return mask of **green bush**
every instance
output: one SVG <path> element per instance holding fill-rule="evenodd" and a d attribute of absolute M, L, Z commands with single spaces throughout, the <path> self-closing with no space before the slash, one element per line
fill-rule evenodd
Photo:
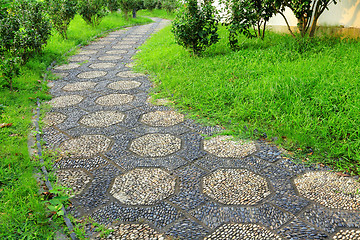
<path fill-rule="evenodd" d="M 106 4 L 104 0 L 79 0 L 78 7 L 79 13 L 85 21 L 85 22 L 94 27 L 98 25 L 99 25 L 102 20 L 102 18 L 106 16 L 107 14 Z"/>
<path fill-rule="evenodd" d="M 133 11 L 134 9 L 137 10 L 141 9 L 143 4 L 143 2 L 139 0 L 119 0 L 120 8 L 123 13 L 126 20 L 128 19 L 128 17 L 129 13 Z"/>
<path fill-rule="evenodd" d="M 54 27 L 60 34 L 64 39 L 67 39 L 67 30 L 71 20 L 73 19 L 76 14 L 77 8 L 77 0 L 47 0 L 46 2 L 48 7 L 47 9 L 50 17 L 52 21 Z"/>
<path fill-rule="evenodd" d="M 9 1 L 6 6 L 6 11 L 1 13 L 0 20 L 0 69 L 1 73 L 0 82 L 6 81 L 11 90 L 12 88 L 12 79 L 19 71 L 20 65 L 25 63 L 33 53 L 41 51 L 46 44 L 51 32 L 51 25 L 49 20 L 45 14 L 43 3 L 32 0 L 15 0 L 10 5 Z"/>
<path fill-rule="evenodd" d="M 191 50 L 193 54 L 198 55 L 202 53 L 206 48 L 217 42 L 218 42 L 219 38 L 217 32 L 218 27 L 218 22 L 214 15 L 216 11 L 212 4 L 210 0 L 198 4 L 197 0 L 186 0 L 182 6 L 177 13 L 175 18 L 173 22 L 172 31 L 174 34 L 176 42 L 180 45 L 186 48 Z"/>
<path fill-rule="evenodd" d="M 159 8 L 160 6 L 160 2 L 157 0 L 145 0 L 143 1 L 144 7 L 144 8 L 149 10 L 151 11 L 156 8 Z"/>
<path fill-rule="evenodd" d="M 178 2 L 177 0 L 163 0 L 161 3 L 161 7 L 167 11 L 168 13 L 172 12 L 177 8 Z"/>
<path fill-rule="evenodd" d="M 119 10 L 120 8 L 120 4 L 118 0 L 108 0 L 107 4 L 108 8 L 111 12 L 115 12 Z"/>

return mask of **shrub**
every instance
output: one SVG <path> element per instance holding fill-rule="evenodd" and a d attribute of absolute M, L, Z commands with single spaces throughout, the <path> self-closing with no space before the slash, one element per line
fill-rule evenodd
<path fill-rule="evenodd" d="M 126 20 L 128 19 L 128 14 L 134 10 L 136 11 L 137 10 L 141 9 L 142 7 L 143 2 L 139 0 L 119 0 L 120 8 L 123 13 Z M 136 12 L 135 13 L 136 15 Z"/>
<path fill-rule="evenodd" d="M 145 0 L 143 1 L 144 7 L 144 8 L 149 10 L 151 11 L 156 8 L 159 8 L 160 4 L 160 2 L 156 0 Z"/>
<path fill-rule="evenodd" d="M 263 39 L 265 35 L 266 24 L 269 19 L 275 14 L 276 10 L 271 0 L 228 0 L 224 1 L 226 8 L 226 15 L 225 24 L 229 30 L 229 39 L 230 45 L 232 49 L 238 49 L 238 42 L 237 38 L 238 34 L 244 34 L 247 38 L 257 37 Z"/>
<path fill-rule="evenodd" d="M 206 0 L 198 5 L 197 0 L 185 0 L 185 4 L 179 9 L 173 22 L 172 31 L 174 34 L 176 42 L 180 45 L 186 48 L 191 50 L 193 54 L 200 55 L 206 48 L 215 43 L 218 42 L 219 38 L 217 32 L 218 21 L 216 20 L 215 15 L 216 12 L 210 0 Z"/>
<path fill-rule="evenodd" d="M 108 5 L 108 8 L 111 12 L 115 12 L 119 10 L 117 9 L 120 9 L 120 5 L 118 0 L 108 0 L 107 7 Z"/>
<path fill-rule="evenodd" d="M 63 38 L 67 39 L 67 30 L 70 23 L 76 14 L 77 8 L 77 0 L 47 0 L 48 12 L 53 24 L 54 28 L 60 33 Z"/>
<path fill-rule="evenodd" d="M 102 0 L 79 0 L 78 5 L 79 14 L 80 14 L 85 21 L 85 22 L 94 27 L 100 24 L 102 18 L 106 16 L 107 14 L 106 3 Z"/>
<path fill-rule="evenodd" d="M 0 22 L 0 69 L 2 77 L 1 78 L 7 82 L 11 90 L 12 88 L 12 78 L 19 73 L 20 64 L 24 64 L 34 52 L 40 52 L 46 43 L 51 33 L 51 25 L 49 19 L 46 17 L 43 4 L 34 0 L 29 0 L 25 1 L 21 0 L 14 0 L 11 4 L 6 6 L 6 11 L 1 13 Z"/>
<path fill-rule="evenodd" d="M 161 7 L 167 11 L 168 13 L 172 12 L 176 9 L 178 4 L 177 0 L 163 0 L 161 3 Z"/>

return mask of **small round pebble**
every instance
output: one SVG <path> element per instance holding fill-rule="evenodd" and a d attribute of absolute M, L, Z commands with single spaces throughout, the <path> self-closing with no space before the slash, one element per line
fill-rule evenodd
<path fill-rule="evenodd" d="M 350 230 L 346 230 L 342 229 L 333 236 L 333 239 L 340 240 L 360 240 L 360 230 L 356 230 L 354 229 Z"/>
<path fill-rule="evenodd" d="M 55 112 L 51 112 L 46 114 L 43 120 L 47 127 L 48 126 L 53 126 L 61 123 L 64 122 L 67 117 L 67 116 L 61 113 Z"/>
<path fill-rule="evenodd" d="M 151 205 L 164 199 L 173 194 L 175 190 L 176 178 L 165 171 L 159 168 L 151 168 L 143 169 L 139 168 L 130 171 L 124 174 L 117 177 L 111 189 L 110 193 L 123 204 L 130 205 Z"/>
<path fill-rule="evenodd" d="M 88 174 L 87 175 L 84 171 L 77 169 L 72 169 L 70 170 L 58 170 L 56 171 L 57 183 L 58 183 L 62 186 L 68 188 L 70 188 L 70 191 L 67 191 L 68 194 L 75 195 L 79 194 L 85 187 L 87 183 L 89 183 L 91 179 Z"/>
<path fill-rule="evenodd" d="M 91 127 L 105 127 L 122 122 L 125 116 L 123 113 L 115 111 L 99 111 L 101 112 L 97 112 L 84 116 L 80 121 L 80 123 Z"/>
<path fill-rule="evenodd" d="M 79 82 L 68 84 L 63 87 L 63 90 L 68 91 L 81 91 L 93 88 L 95 87 L 97 83 L 88 81 L 84 82 Z"/>
<path fill-rule="evenodd" d="M 121 77 L 126 78 L 133 78 L 145 76 L 144 74 L 132 72 L 133 71 L 122 71 L 124 72 L 120 72 L 115 75 Z"/>
<path fill-rule="evenodd" d="M 68 140 L 64 142 L 60 145 L 60 149 L 63 155 L 69 156 L 72 157 L 90 157 L 102 152 L 106 151 L 109 147 L 111 143 L 111 140 L 104 136 L 100 135 L 83 135 L 83 136 L 73 139 Z"/>
<path fill-rule="evenodd" d="M 117 81 L 119 82 L 115 82 L 108 85 L 109 88 L 116 90 L 128 90 L 136 88 L 140 86 L 141 84 L 140 82 L 134 81 Z"/>
<path fill-rule="evenodd" d="M 236 205 L 254 205 L 265 198 L 270 195 L 270 191 L 267 183 L 265 179 L 259 175 L 253 173 L 245 169 L 220 169 L 203 178 L 203 192 L 208 196 L 223 204 Z"/>
<path fill-rule="evenodd" d="M 130 146 L 130 150 L 137 154 L 141 156 L 148 157 L 160 157 L 168 155 L 180 150 L 181 146 L 181 139 L 169 134 L 148 134 L 133 140 Z"/>
<path fill-rule="evenodd" d="M 360 196 L 359 191 L 360 187 L 360 183 L 350 177 L 338 176 L 335 172 L 318 171 L 309 172 L 299 176 L 294 179 L 294 182 L 300 194 L 305 197 L 320 204 L 330 208 L 338 208 L 346 210 L 360 210 Z"/>
<path fill-rule="evenodd" d="M 228 223 L 230 224 L 225 224 L 216 229 L 215 232 L 204 238 L 204 240 L 240 240 L 244 239 L 249 240 L 281 240 L 280 236 L 261 226 L 256 224 L 248 224 L 232 223 Z"/>
<path fill-rule="evenodd" d="M 170 240 L 163 234 L 158 233 L 157 231 L 152 228 L 147 224 L 119 224 L 109 228 L 110 230 L 114 230 L 107 236 L 99 239 L 102 240 L 108 240 L 106 239 L 115 240 Z"/>
<path fill-rule="evenodd" d="M 88 72 L 83 72 L 77 75 L 78 78 L 82 78 L 87 79 L 95 78 L 104 76 L 108 73 L 104 71 L 86 71 Z"/>
<path fill-rule="evenodd" d="M 142 122 L 151 126 L 164 127 L 172 126 L 180 123 L 184 121 L 184 115 L 179 113 L 175 111 L 157 111 L 153 112 L 147 113 L 143 115 L 141 120 Z"/>
<path fill-rule="evenodd" d="M 56 97 L 49 101 L 49 104 L 53 107 L 65 107 L 75 105 L 79 103 L 83 100 L 83 97 L 79 95 L 66 95 L 64 96 Z"/>
<path fill-rule="evenodd" d="M 95 102 L 100 105 L 108 106 L 112 106 L 121 105 L 129 103 L 133 101 L 134 97 L 133 95 L 125 94 L 110 94 L 98 98 Z"/>
<path fill-rule="evenodd" d="M 226 158 L 240 158 L 245 157 L 255 152 L 256 151 L 256 147 L 254 143 L 250 141 L 240 140 L 236 141 L 232 140 L 232 136 L 217 136 L 205 141 L 204 142 L 204 150 L 216 156 Z"/>

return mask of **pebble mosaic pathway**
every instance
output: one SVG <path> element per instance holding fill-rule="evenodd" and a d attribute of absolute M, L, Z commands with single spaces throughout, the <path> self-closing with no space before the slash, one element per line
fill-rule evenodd
<path fill-rule="evenodd" d="M 81 49 L 78 54 L 70 58 L 71 63 L 54 67 L 53 72 L 61 78 L 50 83 L 53 98 L 49 103 L 53 107 L 44 120 L 43 138 L 48 148 L 58 149 L 63 157 L 54 165 L 59 183 L 70 188 L 73 206 L 68 210 L 76 217 L 88 216 L 114 230 L 106 239 L 286 239 L 360 239 L 360 184 L 357 179 L 338 175 L 323 167 L 309 167 L 295 164 L 281 155 L 278 149 L 263 142 L 255 142 L 232 139 L 228 136 L 211 136 L 219 132 L 221 128 L 201 126 L 173 109 L 162 105 L 167 100 L 159 100 L 156 105 L 151 104 L 148 96 L 151 86 L 147 76 L 132 71 L 132 58 L 146 39 L 170 22 L 156 18 L 154 23 L 142 26 L 137 26 L 113 32 Z M 94 231 L 92 237 L 100 239 Z"/>

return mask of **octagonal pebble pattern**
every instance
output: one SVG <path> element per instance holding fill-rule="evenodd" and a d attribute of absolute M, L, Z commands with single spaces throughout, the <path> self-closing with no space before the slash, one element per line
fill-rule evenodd
<path fill-rule="evenodd" d="M 61 123 L 65 121 L 67 117 L 67 116 L 61 113 L 55 112 L 51 112 L 46 114 L 43 120 L 46 126 L 53 126 Z"/>
<path fill-rule="evenodd" d="M 104 136 L 100 135 L 83 135 L 83 136 L 65 141 L 60 146 L 60 148 L 62 155 L 73 157 L 90 157 L 106 151 L 110 147 L 111 143 L 110 139 Z"/>
<path fill-rule="evenodd" d="M 132 45 L 129 45 L 120 44 L 112 46 L 113 49 L 128 49 L 133 48 Z"/>
<path fill-rule="evenodd" d="M 134 81 L 117 81 L 119 82 L 115 82 L 108 85 L 108 88 L 116 90 L 128 90 L 136 88 L 140 86 L 141 84 L 140 82 Z"/>
<path fill-rule="evenodd" d="M 80 65 L 76 63 L 68 63 L 70 64 L 66 64 L 55 67 L 54 69 L 59 70 L 67 70 L 74 69 L 80 67 Z"/>
<path fill-rule="evenodd" d="M 203 178 L 203 193 L 213 199 L 223 204 L 236 205 L 255 205 L 265 198 L 271 194 L 269 189 L 268 184 L 264 178 L 245 169 L 220 169 Z"/>
<path fill-rule="evenodd" d="M 108 127 L 108 126 L 122 122 L 124 120 L 125 114 L 115 111 L 102 111 L 98 112 L 92 113 L 83 117 L 80 121 L 81 124 L 92 127 Z"/>
<path fill-rule="evenodd" d="M 354 180 L 353 178 L 340 176 L 333 172 L 317 171 L 313 172 L 309 172 L 305 174 L 298 176 L 293 180 L 298 190 L 301 195 L 324 206 L 331 208 L 337 208 L 347 210 L 360 210 L 360 183 Z"/>
<path fill-rule="evenodd" d="M 95 102 L 100 105 L 109 106 L 113 106 L 126 104 L 132 102 L 134 98 L 134 96 L 127 94 L 110 94 L 98 98 Z"/>
<path fill-rule="evenodd" d="M 93 64 L 92 64 L 88 67 L 95 69 L 99 69 L 112 68 L 116 66 L 116 64 L 112 63 L 95 63 Z"/>
<path fill-rule="evenodd" d="M 204 150 L 218 157 L 227 158 L 240 158 L 245 157 L 255 152 L 256 151 L 256 147 L 254 143 L 249 141 L 241 140 L 236 141 L 232 140 L 232 136 L 217 136 L 205 141 L 204 142 Z"/>
<path fill-rule="evenodd" d="M 113 55 L 120 54 L 125 54 L 128 52 L 125 50 L 109 50 L 111 51 L 107 51 L 106 54 L 115 54 Z"/>
<path fill-rule="evenodd" d="M 151 126 L 163 127 L 167 127 L 175 125 L 180 123 L 184 121 L 184 115 L 179 113 L 175 111 L 155 111 L 153 112 L 147 113 L 142 116 L 141 122 Z"/>
<path fill-rule="evenodd" d="M 69 61 L 70 59 L 70 61 L 83 62 L 88 61 L 90 58 L 91 57 L 82 55 L 78 56 L 80 55 L 77 55 L 70 57 Z"/>
<path fill-rule="evenodd" d="M 228 224 L 225 224 L 221 226 L 214 232 L 210 235 L 204 238 L 204 240 L 231 240 L 235 239 L 238 240 L 242 239 L 251 240 L 279 240 L 283 239 L 280 236 L 261 226 L 256 224 L 247 224 L 232 223 Z"/>
<path fill-rule="evenodd" d="M 109 55 L 107 56 L 102 56 L 98 57 L 99 60 L 106 61 L 118 60 L 124 58 L 121 56 L 113 55 Z"/>
<path fill-rule="evenodd" d="M 78 53 L 80 55 L 93 55 L 97 53 L 99 51 L 95 50 L 83 50 Z"/>
<path fill-rule="evenodd" d="M 104 71 L 86 71 L 88 72 L 83 72 L 77 75 L 78 78 L 89 79 L 101 77 L 106 75 L 108 73 Z"/>
<path fill-rule="evenodd" d="M 157 231 L 152 228 L 147 224 L 118 224 L 108 229 L 111 230 L 111 234 L 101 238 L 98 239 L 101 240 L 134 240 L 141 239 L 146 240 L 144 239 L 153 240 L 167 240 L 168 238 L 163 234 L 158 233 Z"/>
<path fill-rule="evenodd" d="M 342 229 L 333 236 L 333 239 L 336 240 L 360 240 L 360 229 L 355 230 L 355 229 L 350 230 L 346 230 Z"/>
<path fill-rule="evenodd" d="M 67 194 L 76 195 L 83 191 L 86 186 L 90 181 L 91 180 L 90 176 L 83 171 L 83 170 L 76 169 L 73 169 L 69 170 L 58 170 L 56 171 L 57 183 L 64 187 L 69 188 L 70 188 L 70 192 L 69 190 Z"/>
<path fill-rule="evenodd" d="M 68 91 L 81 91 L 94 88 L 95 87 L 97 83 L 88 81 L 86 82 L 79 82 L 68 84 L 63 87 L 63 90 Z"/>
<path fill-rule="evenodd" d="M 120 72 L 116 74 L 116 76 L 126 78 L 133 78 L 145 76 L 145 75 L 140 73 L 136 73 L 132 71 L 122 71 L 124 72 Z"/>
<path fill-rule="evenodd" d="M 181 139 L 169 134 L 147 134 L 132 141 L 130 148 L 131 151 L 141 156 L 148 157 L 161 157 L 169 155 L 178 151 L 181 147 Z"/>
<path fill-rule="evenodd" d="M 66 95 L 64 96 L 56 97 L 49 101 L 49 103 L 52 107 L 61 108 L 75 105 L 79 103 L 83 100 L 83 97 L 79 95 Z"/>
<path fill-rule="evenodd" d="M 170 196 L 175 192 L 176 178 L 165 171 L 159 168 L 150 168 L 144 169 L 138 168 L 140 169 L 135 169 L 117 177 L 111 189 L 110 193 L 118 200 L 123 204 L 130 205 L 152 205 Z"/>

